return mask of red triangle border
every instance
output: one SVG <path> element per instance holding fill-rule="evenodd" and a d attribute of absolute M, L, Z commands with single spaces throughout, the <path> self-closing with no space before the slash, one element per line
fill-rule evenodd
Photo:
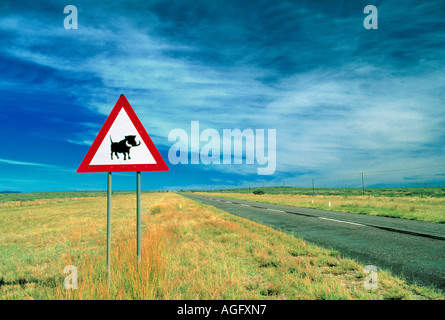
<path fill-rule="evenodd" d="M 125 96 L 122 94 L 119 98 L 91 146 L 82 162 L 77 170 L 78 173 L 89 172 L 129 172 L 152 171 L 168 171 L 169 169 L 153 142 L 148 134 Z M 138 132 L 140 137 L 144 142 L 148 148 L 156 162 L 155 164 L 137 164 L 105 165 L 90 165 L 91 162 L 98 149 L 122 108 L 124 109 Z"/>

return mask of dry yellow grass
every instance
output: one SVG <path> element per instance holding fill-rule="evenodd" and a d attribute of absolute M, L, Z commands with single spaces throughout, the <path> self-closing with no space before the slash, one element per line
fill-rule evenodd
<path fill-rule="evenodd" d="M 172 193 L 142 194 L 142 262 L 138 263 L 136 257 L 136 246 L 135 195 L 113 196 L 112 232 L 112 268 L 110 290 L 108 286 L 105 260 L 106 244 L 106 197 L 78 199 L 62 202 L 35 203 L 21 209 L 0 205 L 0 273 L 3 284 L 0 288 L 0 298 L 5 299 L 393 299 L 442 298 L 443 296 L 429 289 L 411 286 L 383 271 L 379 272 L 379 288 L 375 290 L 366 290 L 363 285 L 364 276 L 363 267 L 352 260 L 340 258 L 338 252 L 318 248 L 292 236 L 190 200 Z M 78 290 L 66 290 L 63 286 L 63 269 L 67 264 L 78 267 L 79 285 Z"/>

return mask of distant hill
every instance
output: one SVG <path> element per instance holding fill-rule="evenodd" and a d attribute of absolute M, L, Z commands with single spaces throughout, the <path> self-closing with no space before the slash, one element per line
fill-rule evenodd
<path fill-rule="evenodd" d="M 9 193 L 22 193 L 19 191 L 13 191 L 3 190 L 5 191 L 0 191 L 0 193 L 4 194 Z"/>

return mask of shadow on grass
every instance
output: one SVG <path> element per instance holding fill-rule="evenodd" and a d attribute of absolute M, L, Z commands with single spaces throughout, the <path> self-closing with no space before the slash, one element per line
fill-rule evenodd
<path fill-rule="evenodd" d="M 1 278 L 0 279 L 0 288 L 3 286 L 12 286 L 16 285 L 25 286 L 26 284 L 30 284 L 33 283 L 48 287 L 55 287 L 63 281 L 60 277 L 56 277 L 41 279 L 32 278 L 28 279 L 24 278 L 20 278 L 7 281 L 3 277 Z"/>

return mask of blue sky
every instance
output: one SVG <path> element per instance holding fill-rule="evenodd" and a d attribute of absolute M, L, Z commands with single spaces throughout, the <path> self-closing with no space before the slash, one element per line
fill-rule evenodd
<path fill-rule="evenodd" d="M 311 186 L 312 177 L 318 187 L 361 187 L 361 171 L 367 186 L 394 186 L 445 185 L 445 4 L 442 0 L 428 1 L 250 1 L 184 1 L 4 1 L 0 5 L 0 131 L 3 138 L 0 150 L 0 190 L 22 191 L 103 190 L 106 186 L 106 173 L 79 174 L 76 170 L 120 95 L 125 94 L 169 167 L 169 172 L 142 173 L 142 189 L 202 188 L 259 185 L 280 185 Z M 226 165 L 171 165 L 166 154 L 174 142 L 168 140 L 169 132 L 178 127 L 190 132 L 190 121 L 200 121 L 201 128 L 228 129 L 276 129 L 277 166 L 274 175 L 257 176 L 258 164 Z M 370 3 L 378 8 L 378 30 L 365 30 L 363 8 Z M 113 189 L 135 189 L 135 173 L 115 173 L 113 180 Z M 70 3 L 78 8 L 78 29 L 65 30 L 63 9 Z"/>

